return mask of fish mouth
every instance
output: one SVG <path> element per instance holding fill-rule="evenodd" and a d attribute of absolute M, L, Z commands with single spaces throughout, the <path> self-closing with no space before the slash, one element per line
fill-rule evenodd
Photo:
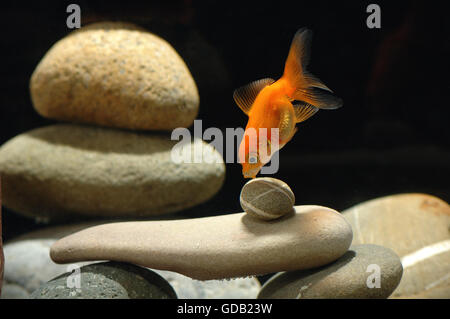
<path fill-rule="evenodd" d="M 255 178 L 257 174 L 260 171 L 257 169 L 254 169 L 244 172 L 243 173 L 244 178 Z"/>

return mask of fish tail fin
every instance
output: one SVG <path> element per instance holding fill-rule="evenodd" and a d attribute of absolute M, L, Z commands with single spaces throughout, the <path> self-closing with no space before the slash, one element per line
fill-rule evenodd
<path fill-rule="evenodd" d="M 311 45 L 312 39 L 312 31 L 306 28 L 302 28 L 297 31 L 293 39 L 285 65 L 283 78 L 287 80 L 288 84 L 293 92 L 291 96 L 288 97 L 294 100 L 300 100 L 308 103 L 318 108 L 325 109 L 332 109 L 339 108 L 343 104 L 342 100 L 334 95 L 331 89 L 330 89 L 319 79 L 307 71 L 306 68 L 310 60 Z"/>

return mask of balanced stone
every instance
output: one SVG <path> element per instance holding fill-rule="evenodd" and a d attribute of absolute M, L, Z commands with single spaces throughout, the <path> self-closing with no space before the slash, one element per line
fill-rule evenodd
<path fill-rule="evenodd" d="M 375 245 L 357 245 L 352 247 L 343 256 L 336 261 L 328 265 L 314 269 L 279 273 L 267 281 L 257 297 L 261 299 L 274 298 L 297 299 L 332 298 L 387 298 L 399 284 L 402 274 L 402 266 L 399 258 L 391 249 Z"/>
<path fill-rule="evenodd" d="M 344 211 L 343 214 L 352 226 L 355 235 L 353 244 L 364 244 L 368 243 L 381 245 L 392 249 L 401 257 L 404 270 L 403 276 L 400 284 L 391 297 L 400 298 L 415 297 L 425 298 L 429 296 L 433 298 L 448 298 L 450 289 L 450 206 L 444 201 L 434 196 L 423 194 L 399 194 L 376 199 L 362 203 Z"/>
<path fill-rule="evenodd" d="M 192 155 L 190 164 L 173 157 L 172 150 L 181 142 L 173 141 L 166 135 L 154 135 L 78 125 L 60 124 L 33 130 L 15 137 L 0 147 L 0 172 L 4 184 L 3 204 L 14 211 L 30 216 L 49 219 L 62 219 L 85 216 L 120 217 L 150 216 L 174 212 L 194 206 L 209 199 L 218 192 L 224 181 L 225 167 L 222 156 L 210 145 L 196 138 L 190 143 L 183 143 L 179 148 L 183 154 Z M 196 164 L 192 159 L 195 154 L 199 160 Z"/>
<path fill-rule="evenodd" d="M 114 262 L 103 262 L 84 266 L 72 272 L 65 273 L 51 280 L 39 288 L 31 294 L 31 298 L 36 299 L 173 299 L 177 298 L 176 294 L 170 284 L 159 275 L 147 269 L 139 267 L 134 265 Z"/>
<path fill-rule="evenodd" d="M 252 216 L 265 220 L 272 220 L 294 211 L 293 207 L 295 203 L 295 197 L 292 191 L 287 184 L 280 180 L 273 178 L 255 178 L 246 183 L 241 190 L 240 198 L 240 202 L 242 209 Z"/>
<path fill-rule="evenodd" d="M 58 263 L 69 263 L 92 260 L 111 260 L 128 262 L 155 269 L 174 271 L 200 280 L 231 278 L 262 274 L 286 270 L 303 269 L 320 266 L 334 261 L 346 252 L 352 241 L 352 231 L 350 226 L 338 212 L 329 208 L 318 206 L 295 206 L 296 213 L 287 215 L 276 221 L 262 221 L 251 217 L 244 213 L 192 219 L 163 221 L 148 221 L 111 223 L 86 229 L 61 239 L 52 246 L 50 252 L 51 258 Z"/>
<path fill-rule="evenodd" d="M 32 102 L 38 113 L 46 117 L 66 121 L 86 123 L 114 127 L 142 130 L 171 130 L 178 127 L 190 127 L 198 112 L 199 98 L 196 85 L 185 63 L 169 43 L 159 37 L 132 24 L 115 22 L 103 22 L 90 25 L 73 32 L 53 45 L 37 66 L 31 78 L 30 87 Z"/>

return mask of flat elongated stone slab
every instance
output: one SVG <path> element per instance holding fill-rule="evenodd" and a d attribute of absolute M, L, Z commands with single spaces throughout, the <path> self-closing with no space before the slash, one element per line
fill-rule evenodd
<path fill-rule="evenodd" d="M 323 265 L 332 262 L 344 254 L 350 246 L 353 236 L 351 227 L 340 214 L 329 208 L 318 206 L 295 206 L 296 213 L 287 215 L 276 221 L 262 221 L 242 213 L 194 219 L 163 221 L 150 221 L 111 223 L 86 229 L 59 240 L 51 247 L 50 256 L 57 263 L 68 263 L 91 260 L 112 260 L 132 263 L 150 268 L 174 271 L 199 280 L 230 278 L 291 270 L 306 269 Z"/>

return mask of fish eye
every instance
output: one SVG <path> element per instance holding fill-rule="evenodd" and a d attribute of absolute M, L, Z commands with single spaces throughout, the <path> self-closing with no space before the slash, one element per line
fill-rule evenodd
<path fill-rule="evenodd" d="M 258 159 L 257 155 L 252 154 L 252 155 L 249 156 L 249 163 L 252 164 L 256 164 L 258 160 Z"/>

